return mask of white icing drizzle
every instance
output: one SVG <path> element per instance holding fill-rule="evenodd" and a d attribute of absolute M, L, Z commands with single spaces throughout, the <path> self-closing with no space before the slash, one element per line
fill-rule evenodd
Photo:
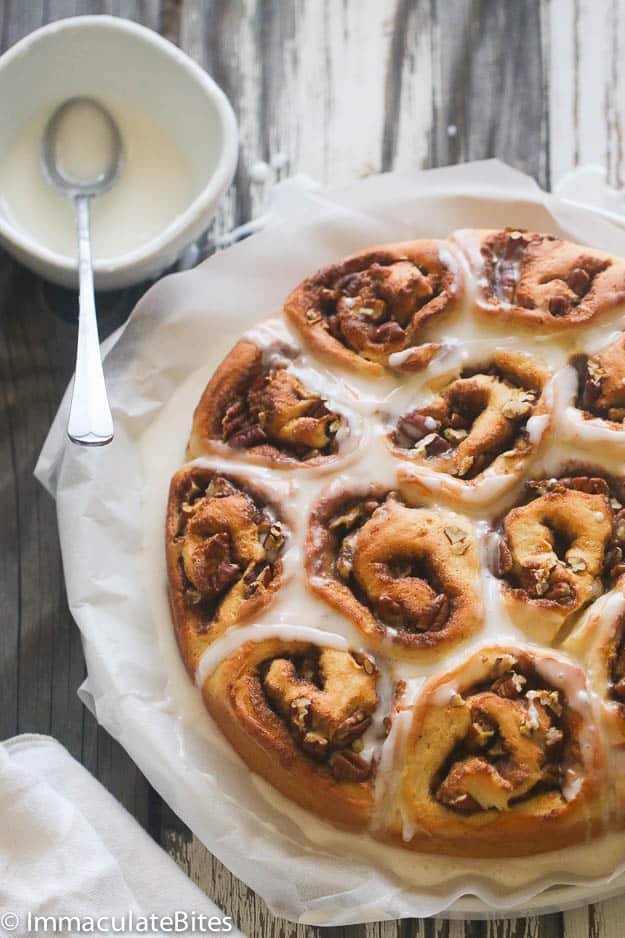
<path fill-rule="evenodd" d="M 532 445 L 537 445 L 540 441 L 549 423 L 549 414 L 544 414 L 531 416 L 527 422 L 526 428 L 529 440 Z"/>
<path fill-rule="evenodd" d="M 345 650 L 349 647 L 347 642 L 342 636 L 305 626 L 277 625 L 263 625 L 256 624 L 230 629 L 207 648 L 201 657 L 196 670 L 196 685 L 201 689 L 206 680 L 224 659 L 246 642 L 258 642 L 276 638 L 284 642 L 304 642 L 337 649 Z"/>
<path fill-rule="evenodd" d="M 400 698 L 396 703 L 389 733 L 382 746 L 375 780 L 374 803 L 374 815 L 371 825 L 373 831 L 384 825 L 391 804 L 395 799 L 401 778 L 407 740 L 413 716 L 413 710 L 424 683 L 424 678 L 417 678 L 406 681 Z M 408 821 L 400 802 L 404 829 Z M 416 827 L 409 838 L 413 837 Z"/>
<path fill-rule="evenodd" d="M 384 719 L 390 715 L 393 703 L 394 691 L 394 683 L 392 679 L 390 670 L 386 667 L 382 666 L 379 670 L 377 678 L 376 687 L 378 698 L 378 704 L 373 716 L 371 724 L 362 736 L 363 748 L 360 754 L 365 761 L 374 761 L 379 763 L 381 754 L 385 739 Z"/>

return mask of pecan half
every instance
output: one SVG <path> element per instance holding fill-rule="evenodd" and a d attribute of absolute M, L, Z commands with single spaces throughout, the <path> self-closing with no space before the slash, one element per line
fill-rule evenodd
<path fill-rule="evenodd" d="M 352 750 L 346 749 L 333 753 L 330 758 L 329 763 L 334 778 L 338 781 L 345 781 L 360 782 L 364 781 L 369 777 L 371 770 L 370 765 L 356 753 Z"/>
<path fill-rule="evenodd" d="M 362 710 L 357 710 L 343 721 L 336 730 L 333 737 L 333 745 L 340 747 L 345 747 L 350 745 L 356 738 L 361 736 L 370 725 L 372 721 L 372 717 Z"/>

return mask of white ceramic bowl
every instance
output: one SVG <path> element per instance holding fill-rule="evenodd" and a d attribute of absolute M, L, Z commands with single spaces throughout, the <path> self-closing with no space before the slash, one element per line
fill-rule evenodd
<path fill-rule="evenodd" d="M 122 18 L 103 16 L 83 16 L 57 21 L 30 34 L 0 57 L 0 154 L 6 151 L 23 125 L 40 113 L 51 110 L 65 99 L 77 95 L 88 95 L 104 101 L 122 100 L 160 125 L 175 141 L 188 160 L 193 180 L 193 193 L 187 206 L 159 235 L 132 252 L 94 262 L 95 285 L 101 289 L 119 288 L 158 274 L 176 261 L 184 247 L 205 231 L 233 177 L 237 163 L 238 137 L 236 120 L 228 100 L 212 79 L 178 48 L 149 29 Z M 77 285 L 76 262 L 50 250 L 15 226 L 0 207 L 0 243 L 24 264 L 51 281 L 68 286 Z"/>

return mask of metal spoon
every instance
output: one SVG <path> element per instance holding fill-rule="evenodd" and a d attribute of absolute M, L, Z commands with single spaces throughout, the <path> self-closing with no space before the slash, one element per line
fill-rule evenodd
<path fill-rule="evenodd" d="M 120 132 L 110 113 L 95 100 L 85 97 L 76 97 L 68 100 L 54 111 L 45 128 L 42 145 L 42 163 L 45 175 L 50 183 L 74 202 L 78 245 L 79 295 L 79 321 L 76 366 L 67 432 L 70 439 L 79 445 L 98 446 L 110 443 L 113 438 L 113 423 L 106 391 L 100 352 L 94 293 L 90 235 L 90 199 L 110 189 L 118 176 L 123 150 Z"/>

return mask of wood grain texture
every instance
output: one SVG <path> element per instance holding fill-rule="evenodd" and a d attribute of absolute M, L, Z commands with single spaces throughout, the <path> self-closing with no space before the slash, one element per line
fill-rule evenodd
<path fill-rule="evenodd" d="M 622 187 L 625 180 L 624 146 L 625 96 L 625 72 L 623 55 L 625 51 L 625 5 L 617 0 L 553 0 L 548 6 L 551 37 L 549 79 L 550 146 L 552 179 L 554 183 L 573 166 L 581 164 L 596 164 L 606 167 L 611 185 Z"/>
<path fill-rule="evenodd" d="M 254 163 L 288 159 L 284 171 L 305 173 L 332 187 L 378 171 L 442 165 L 494 155 L 531 174 L 545 187 L 579 162 L 599 162 L 608 167 L 611 180 L 620 185 L 625 177 L 622 124 L 625 105 L 625 8 L 619 0 L 83 0 L 5 0 L 0 3 L 0 43 L 3 50 L 41 24 L 72 15 L 106 13 L 131 18 L 161 32 L 207 69 L 231 99 L 240 123 L 240 160 L 235 181 L 200 248 L 207 253 L 220 235 L 264 210 L 267 186 L 254 181 Z M 253 938 L 504 938 L 621 938 L 625 899 L 560 915 L 492 922 L 407 921 L 320 930 L 273 919 L 263 902 L 219 864 L 151 790 L 124 752 L 99 728 L 78 702 L 75 692 L 84 675 L 83 652 L 66 603 L 53 505 L 31 477 L 35 460 L 72 369 L 75 338 L 75 295 L 43 284 L 6 255 L 0 253 L 0 490 L 3 544 L 0 553 L 0 596 L 4 613 L 0 639 L 0 734 L 33 731 L 53 733 L 137 816 L 188 873 Z M 125 318 L 144 288 L 98 297 L 104 335 Z"/>

